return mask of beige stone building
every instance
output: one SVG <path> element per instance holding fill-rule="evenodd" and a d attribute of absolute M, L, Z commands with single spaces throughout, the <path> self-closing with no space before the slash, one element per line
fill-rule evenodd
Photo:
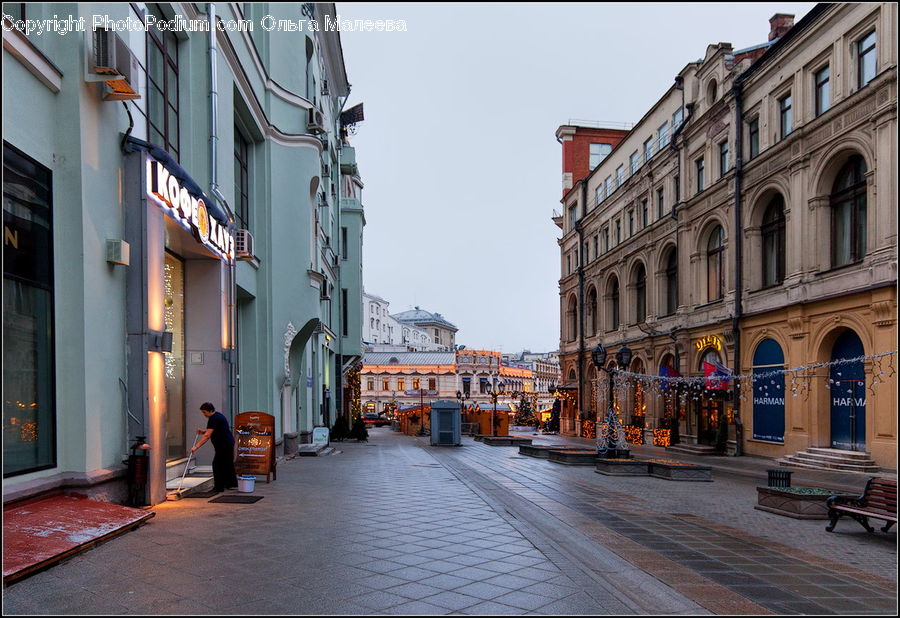
<path fill-rule="evenodd" d="M 897 144 L 896 4 L 819 4 L 796 25 L 790 15 L 772 17 L 768 43 L 739 51 L 724 43 L 709 45 L 703 60 L 687 64 L 673 84 L 602 163 L 575 185 L 563 201 L 560 284 L 562 383 L 575 388 L 584 419 L 605 407 L 605 395 L 590 392 L 595 373 L 589 351 L 600 342 L 613 353 L 625 343 L 634 351 L 630 372 L 658 375 L 663 367 L 685 376 L 704 376 L 704 360 L 746 375 L 839 360 L 840 364 L 755 384 L 752 389 L 707 391 L 677 400 L 654 392 L 632 392 L 619 402 L 624 422 L 650 430 L 663 424 L 666 413 L 677 415 L 683 444 L 714 444 L 719 423 L 728 422 L 729 451 L 788 458 L 813 447 L 833 448 L 861 458 L 867 452 L 879 467 L 896 468 L 896 355 L 852 363 L 849 359 L 896 351 L 896 274 Z M 579 419 L 572 418 L 562 431 L 580 432 Z"/>

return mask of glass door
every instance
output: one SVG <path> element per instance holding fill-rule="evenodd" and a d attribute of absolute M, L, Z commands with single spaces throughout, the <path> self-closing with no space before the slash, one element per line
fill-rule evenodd
<path fill-rule="evenodd" d="M 167 439 L 167 460 L 181 459 L 187 455 L 186 438 L 186 425 L 184 396 L 185 368 L 184 294 L 184 261 L 173 254 L 166 252 L 164 270 L 164 313 L 165 329 L 173 335 L 172 352 L 165 355 L 166 427 Z"/>

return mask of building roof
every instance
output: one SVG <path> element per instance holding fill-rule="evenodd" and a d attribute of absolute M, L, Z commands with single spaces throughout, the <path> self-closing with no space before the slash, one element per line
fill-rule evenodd
<path fill-rule="evenodd" d="M 416 306 L 414 309 L 394 314 L 391 317 L 400 322 L 416 324 L 423 323 L 432 323 L 439 324 L 454 330 L 458 330 L 457 326 L 451 323 L 438 313 L 433 313 L 423 310 Z"/>
<path fill-rule="evenodd" d="M 363 355 L 363 365 L 451 365 L 455 363 L 455 352 L 426 352 L 368 352 Z"/>

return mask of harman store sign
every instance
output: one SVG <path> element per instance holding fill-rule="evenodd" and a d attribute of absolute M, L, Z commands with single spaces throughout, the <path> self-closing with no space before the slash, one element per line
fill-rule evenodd
<path fill-rule="evenodd" d="M 203 245 L 222 259 L 230 261 L 234 258 L 235 238 L 229 229 L 211 216 L 204 201 L 191 193 L 184 187 L 176 176 L 161 162 L 148 155 L 146 159 L 147 196 L 160 207 L 171 218 L 188 231 Z"/>

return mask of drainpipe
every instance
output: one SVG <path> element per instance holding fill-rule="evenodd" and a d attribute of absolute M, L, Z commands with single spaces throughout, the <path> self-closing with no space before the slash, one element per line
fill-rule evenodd
<path fill-rule="evenodd" d="M 578 403 L 579 411 L 578 420 L 579 424 L 576 428 L 576 435 L 580 436 L 581 424 L 584 414 L 584 377 L 583 364 L 584 342 L 584 256 L 583 250 L 584 242 L 582 222 L 587 213 L 587 183 L 582 179 L 581 184 L 581 206 L 582 216 L 577 220 L 575 225 L 578 236 L 578 246 L 576 254 L 578 258 L 578 307 L 579 327 L 578 370 L 579 394 Z"/>
<path fill-rule="evenodd" d="M 341 102 L 337 112 L 338 126 L 337 141 L 338 145 L 337 152 L 337 165 L 338 177 L 336 203 L 337 236 L 339 247 L 336 253 L 337 261 L 335 265 L 337 276 L 338 314 L 337 318 L 338 330 L 337 337 L 338 343 L 337 347 L 338 351 L 336 366 L 336 401 L 340 409 L 336 410 L 336 414 L 343 414 L 344 403 L 343 382 L 343 373 L 344 363 L 343 359 L 344 327 L 344 303 L 342 283 L 342 254 L 345 249 L 343 245 L 341 204 L 342 190 L 341 154 L 344 145 L 342 131 L 340 127 L 340 115 L 349 97 L 349 88 L 348 93 Z"/>
<path fill-rule="evenodd" d="M 743 267 L 742 186 L 743 160 L 743 121 L 742 74 L 735 79 L 732 89 L 735 105 L 735 173 L 734 177 L 735 263 L 735 302 L 732 323 L 732 331 L 734 339 L 734 374 L 740 374 L 741 345 L 740 330 L 740 319 L 742 315 Z M 743 452 L 743 427 L 740 412 L 740 389 L 735 379 L 733 386 L 733 404 L 736 440 L 735 456 L 741 456 Z"/>
<path fill-rule="evenodd" d="M 217 59 L 218 51 L 216 38 L 217 24 L 215 3 L 208 3 L 209 36 L 210 102 L 210 191 L 219 204 L 223 207 L 234 229 L 235 218 L 218 186 L 218 104 L 217 81 Z M 235 257 L 234 255 L 227 265 L 227 316 L 229 331 L 229 348 L 225 354 L 228 367 L 228 391 L 229 405 L 232 415 L 237 414 L 236 335 L 236 324 L 235 301 L 236 296 Z"/>

